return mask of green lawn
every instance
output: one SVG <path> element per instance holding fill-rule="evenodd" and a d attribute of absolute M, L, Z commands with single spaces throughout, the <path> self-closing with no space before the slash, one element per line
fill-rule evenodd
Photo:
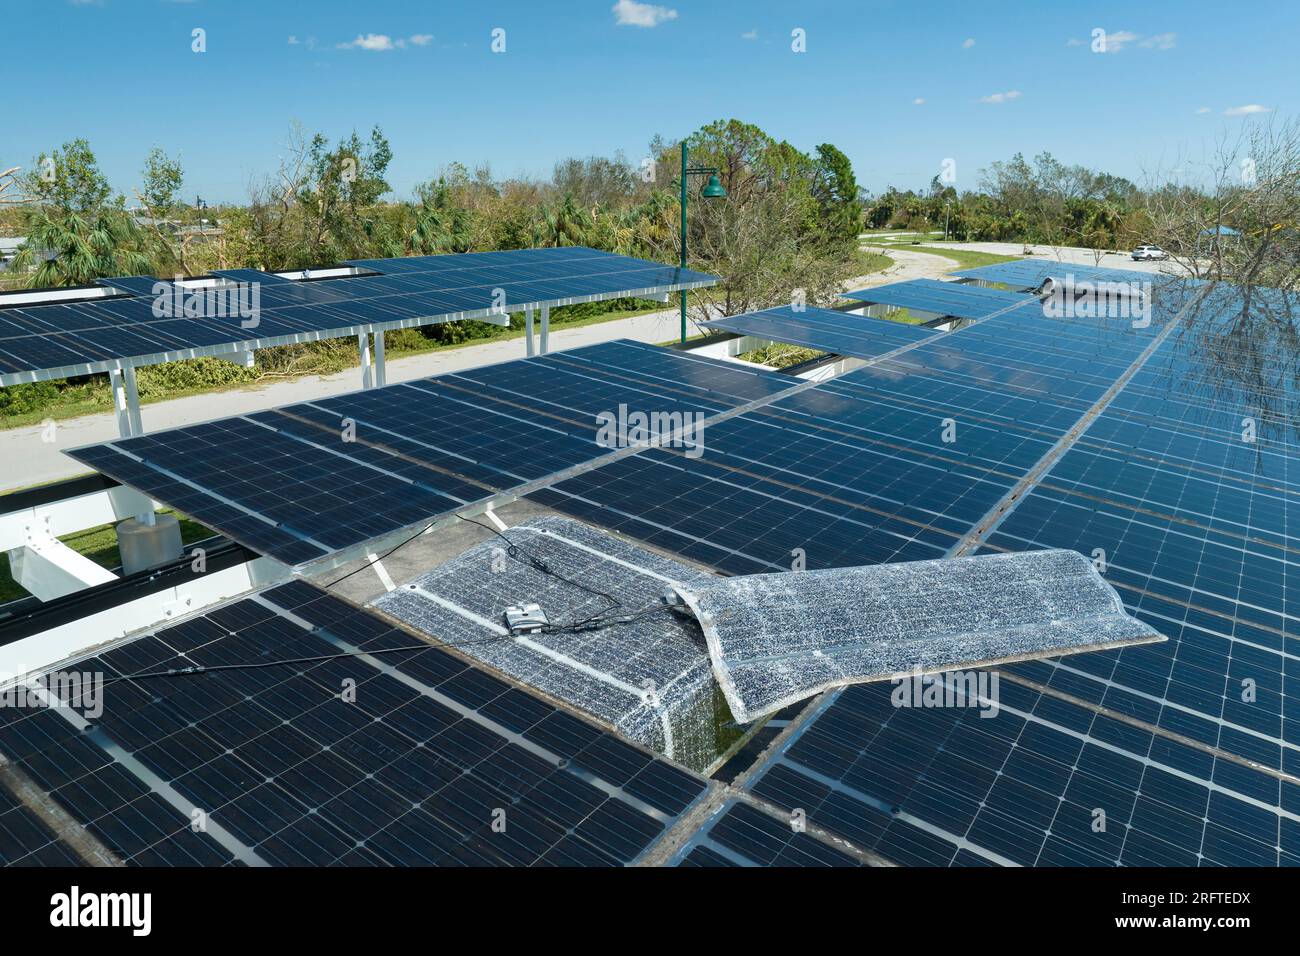
<path fill-rule="evenodd" d="M 922 245 L 914 247 L 918 251 L 927 252 L 948 257 L 957 261 L 960 268 L 965 269 L 1007 262 L 1020 261 L 1024 256 L 1012 256 L 996 254 L 956 247 L 940 247 Z"/>

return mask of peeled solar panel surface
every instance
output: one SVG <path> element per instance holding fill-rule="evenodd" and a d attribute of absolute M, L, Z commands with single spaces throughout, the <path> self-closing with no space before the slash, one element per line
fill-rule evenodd
<path fill-rule="evenodd" d="M 714 320 L 703 325 L 707 329 L 727 331 L 762 339 L 810 348 L 837 355 L 870 358 L 886 354 L 902 346 L 926 339 L 937 333 L 923 327 L 842 313 L 832 310 L 807 307 L 799 310 L 789 306 L 777 308 Z"/>
<path fill-rule="evenodd" d="M 675 414 L 712 414 L 788 388 L 794 382 L 782 376 L 621 340 L 560 354 L 502 364 L 73 450 L 70 456 L 162 501 L 247 546 L 292 565 L 302 564 L 434 518 L 496 493 L 614 452 L 601 435 L 600 413 L 619 418 L 621 410 Z"/>
<path fill-rule="evenodd" d="M 750 792 L 780 808 L 805 810 L 808 823 L 902 865 L 1139 866 L 1300 865 L 1300 786 L 1002 679 L 997 689 L 997 708 L 980 698 L 959 706 L 895 706 L 890 685 L 862 685 L 841 690 L 753 777 Z"/>
<path fill-rule="evenodd" d="M 254 270 L 223 270 L 223 278 L 257 284 L 258 308 L 255 317 L 208 309 L 201 318 L 153 314 L 155 278 L 139 276 L 100 280 L 101 284 L 130 293 L 131 298 L 93 299 L 63 304 L 35 304 L 0 309 L 0 376 L 27 381 L 16 373 L 38 373 L 37 379 L 106 370 L 129 358 L 140 365 L 195 356 L 194 349 L 254 348 L 346 334 L 358 327 L 400 328 L 468 316 L 476 319 L 504 308 L 518 312 L 527 304 L 562 304 L 621 294 L 660 292 L 716 284 L 713 276 L 585 248 L 577 247 L 365 261 L 364 266 L 382 274 L 336 278 L 325 281 L 293 281 Z"/>
<path fill-rule="evenodd" d="M 363 650 L 372 656 L 105 683 L 102 712 L 85 732 L 63 710 L 0 711 L 0 749 L 126 863 L 147 865 L 332 865 L 619 865 L 636 861 L 705 790 L 705 782 L 437 649 L 374 653 L 420 643 L 369 614 L 298 581 L 228 605 L 123 644 L 77 667 L 111 678 L 182 667 L 258 663 Z M 191 830 L 191 807 L 206 813 L 206 831 Z M 494 810 L 506 812 L 505 832 L 493 830 Z M 352 702 L 340 691 L 355 680 Z"/>
<path fill-rule="evenodd" d="M 973 319 L 979 319 L 1003 310 L 1019 306 L 1031 309 L 1041 308 L 1038 302 L 1023 293 L 1010 292 L 930 279 L 917 279 L 843 294 L 843 298 L 939 315 Z"/>

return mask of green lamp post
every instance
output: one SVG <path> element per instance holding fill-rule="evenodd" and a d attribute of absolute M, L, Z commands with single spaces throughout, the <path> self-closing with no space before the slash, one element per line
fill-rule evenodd
<path fill-rule="evenodd" d="M 688 165 L 688 143 L 683 139 L 681 150 L 680 202 L 681 210 L 681 269 L 687 269 L 687 225 L 688 177 L 694 175 L 709 176 L 707 183 L 701 191 L 701 197 L 708 199 L 725 198 L 727 194 L 718 177 L 718 168 Z M 683 289 L 680 293 L 680 325 L 681 341 L 684 345 L 687 340 L 687 292 Z"/>

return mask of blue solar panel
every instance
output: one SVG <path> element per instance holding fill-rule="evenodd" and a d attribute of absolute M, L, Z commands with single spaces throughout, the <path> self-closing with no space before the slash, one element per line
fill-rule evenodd
<path fill-rule="evenodd" d="M 860 685 L 837 693 L 752 779 L 749 790 L 778 808 L 804 810 L 809 824 L 900 864 L 934 866 L 973 864 L 1083 866 L 1295 865 L 1300 862 L 1300 787 L 1226 757 L 1217 756 L 1004 679 L 999 684 L 996 709 L 985 700 L 958 707 L 895 706 L 891 684 Z"/>
<path fill-rule="evenodd" d="M 958 283 L 926 279 L 919 279 L 896 283 L 844 294 L 844 298 L 938 315 L 972 319 L 979 319 L 1013 307 L 1041 308 L 1035 300 L 1021 293 L 1009 292 Z"/>
<path fill-rule="evenodd" d="M 805 552 L 807 567 L 834 567 L 942 557 L 1069 431 L 1150 342 L 1159 325 L 1137 330 L 1129 323 L 1068 323 L 1045 319 L 1040 312 L 1018 310 L 948 335 L 937 336 L 910 351 L 706 427 L 703 454 L 694 461 L 675 451 L 654 450 L 576 476 L 534 493 L 532 499 L 735 574 L 789 569 L 795 549 Z"/>
<path fill-rule="evenodd" d="M 818 867 L 850 867 L 862 865 L 858 858 L 817 839 L 786 821 L 781 821 L 745 802 L 732 799 L 723 806 L 676 856 L 676 865 L 717 867 L 738 866 Z"/>
<path fill-rule="evenodd" d="M 252 270 L 223 270 L 217 275 L 236 282 L 257 283 L 258 307 L 254 317 L 208 306 L 204 318 L 154 313 L 153 287 L 159 280 L 144 276 L 99 280 L 103 285 L 128 292 L 134 298 L 90 299 L 69 304 L 39 304 L 0 308 L 0 375 L 20 380 L 17 373 L 70 374 L 104 370 L 117 361 L 157 362 L 193 356 L 195 349 L 258 348 L 296 340 L 303 335 L 340 336 L 359 326 L 395 328 L 505 310 L 515 312 L 530 304 L 562 305 L 570 302 L 713 285 L 717 279 L 700 273 L 582 247 L 365 261 L 357 264 L 382 274 L 352 276 L 321 281 L 294 281 Z"/>
<path fill-rule="evenodd" d="M 1115 268 L 1056 262 L 1039 259 L 1026 259 L 1017 261 L 954 271 L 951 276 L 1004 284 L 1014 288 L 1027 289 L 1038 288 L 1048 277 L 1060 282 L 1071 280 L 1076 283 L 1087 282 L 1168 282 L 1168 276 L 1137 269 Z"/>
<path fill-rule="evenodd" d="M 776 308 L 713 320 L 702 325 L 706 329 L 727 331 L 771 341 L 806 347 L 838 355 L 866 358 L 874 358 L 930 337 L 936 332 L 919 326 L 862 317 L 826 309 L 807 307 L 797 310 L 790 306 Z"/>
<path fill-rule="evenodd" d="M 5 708 L 0 714 L 0 749 L 124 862 L 143 865 L 617 865 L 635 862 L 704 792 L 706 782 L 438 649 L 384 652 L 421 643 L 372 616 L 298 581 L 233 603 L 115 647 L 80 667 L 104 675 L 103 710 L 84 731 L 69 710 Z M 200 676 L 142 677 L 138 675 L 194 666 L 211 668 Z M 270 661 L 350 655 L 277 667 Z M 192 828 L 191 807 L 203 811 L 202 827 Z M 339 692 L 350 680 L 356 693 L 349 701 Z M 0 812 L 0 840 L 7 816 Z"/>
<path fill-rule="evenodd" d="M 617 417 L 620 407 L 648 414 L 711 415 L 789 387 L 794 381 L 780 375 L 623 340 L 568 352 L 478 369 L 77 449 L 68 453 L 79 461 L 142 490 L 249 547 L 296 566 L 426 521 L 513 487 L 610 453 L 610 444 L 599 445 L 602 411 Z"/>

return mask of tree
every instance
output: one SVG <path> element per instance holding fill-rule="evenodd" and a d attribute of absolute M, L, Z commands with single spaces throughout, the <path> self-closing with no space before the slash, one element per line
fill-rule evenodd
<path fill-rule="evenodd" d="M 85 285 L 100 277 L 152 273 L 153 261 L 139 249 L 144 245 L 139 230 L 128 216 L 116 209 L 104 208 L 86 213 L 64 212 L 56 207 L 40 206 L 33 210 L 27 223 L 27 239 L 13 259 L 13 271 L 31 270 L 29 284 L 32 288 Z"/>
<path fill-rule="evenodd" d="M 93 152 L 85 139 L 79 138 L 69 142 L 47 154 L 43 153 L 38 156 L 31 171 L 22 178 L 22 190 L 36 203 L 55 207 L 61 213 L 93 214 L 108 202 L 112 192 L 110 185 L 99 169 Z"/>
<path fill-rule="evenodd" d="M 817 162 L 814 170 L 813 193 L 821 207 L 821 213 L 824 226 L 832 232 L 855 239 L 861 230 L 863 221 L 863 209 L 858 197 L 859 190 L 850 160 L 838 148 L 830 144 L 822 144 L 817 147 Z"/>
<path fill-rule="evenodd" d="M 179 160 L 170 159 L 160 147 L 155 146 L 147 156 L 142 173 L 142 186 L 138 197 L 145 206 L 152 218 L 167 218 L 178 204 L 178 199 L 183 181 L 183 169 Z"/>

